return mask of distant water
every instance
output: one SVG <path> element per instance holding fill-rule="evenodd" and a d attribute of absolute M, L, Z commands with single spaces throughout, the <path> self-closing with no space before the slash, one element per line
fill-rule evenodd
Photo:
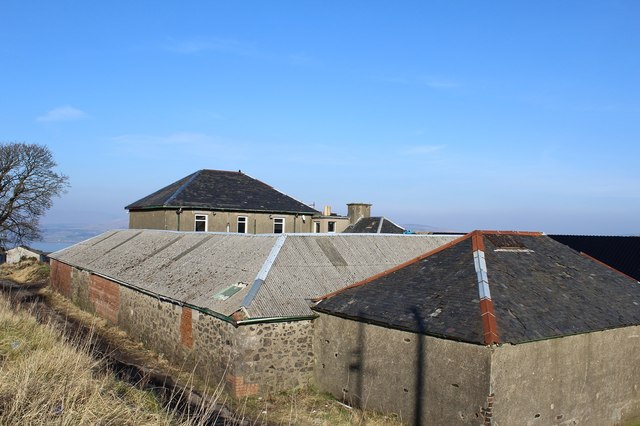
<path fill-rule="evenodd" d="M 28 245 L 29 247 L 40 250 L 46 253 L 48 253 L 56 251 L 61 250 L 75 244 L 75 242 L 54 242 L 39 241 L 35 242 L 30 242 Z"/>

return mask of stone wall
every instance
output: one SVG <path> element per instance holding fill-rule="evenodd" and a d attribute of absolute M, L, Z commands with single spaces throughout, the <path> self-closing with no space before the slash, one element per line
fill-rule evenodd
<path fill-rule="evenodd" d="M 308 383 L 312 376 L 314 360 L 312 350 L 312 325 L 310 321 L 247 324 L 238 326 L 232 323 L 187 307 L 159 299 L 74 267 L 52 260 L 51 284 L 53 288 L 74 301 L 80 308 L 106 319 L 126 332 L 134 339 L 164 356 L 185 370 L 192 371 L 202 380 L 216 387 L 221 382 L 231 395 L 238 397 L 284 390 Z"/>
<path fill-rule="evenodd" d="M 404 332 L 321 314 L 314 322 L 314 336 L 313 351 L 316 355 L 315 378 L 318 387 L 351 404 L 384 412 L 397 413 L 404 422 L 426 424 L 482 424 L 492 405 L 489 382 L 490 364 L 490 349 L 485 347 Z"/>

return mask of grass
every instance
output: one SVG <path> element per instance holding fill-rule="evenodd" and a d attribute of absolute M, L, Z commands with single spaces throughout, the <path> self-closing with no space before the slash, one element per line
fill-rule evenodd
<path fill-rule="evenodd" d="M 28 424 L 37 425 L 54 424 L 65 425 L 112 424 L 145 425 L 153 424 L 166 425 L 179 423 L 151 394 L 119 381 L 100 367 L 103 361 L 94 359 L 89 353 L 88 342 L 79 340 L 67 342 L 53 326 L 40 324 L 26 312 L 12 310 L 7 300 L 3 296 L 0 300 L 0 424 Z"/>
<path fill-rule="evenodd" d="M 335 399 L 332 395 L 320 392 L 312 386 L 304 387 L 263 397 L 256 397 L 248 398 L 246 402 L 247 412 L 251 414 L 251 417 L 269 424 L 290 425 L 313 425 L 322 426 L 345 425 L 390 426 L 396 426 L 402 424 L 396 415 L 379 413 L 369 410 L 363 410 L 349 407 Z"/>
<path fill-rule="evenodd" d="M 91 339 L 78 335 L 69 337 L 68 324 L 82 324 L 95 337 L 106 342 L 134 364 L 169 376 L 184 389 L 191 385 L 209 395 L 208 402 L 223 403 L 232 408 L 234 419 L 253 425 L 350 425 L 393 426 L 401 424 L 397 417 L 345 406 L 330 395 L 320 392 L 311 386 L 265 396 L 233 400 L 225 396 L 219 384 L 212 386 L 199 382 L 197 376 L 191 372 L 181 370 L 162 357 L 133 341 L 122 331 L 103 320 L 79 309 L 67 299 L 46 287 L 39 292 L 49 306 L 69 323 L 40 324 L 29 311 L 11 308 L 7 299 L 0 295 L 0 424 L 122 425 L 195 425 L 205 417 L 185 418 L 173 409 L 166 408 L 153 393 L 117 379 L 105 369 L 106 360 L 95 356 L 91 349 Z M 48 266 L 26 260 L 17 265 L 0 265 L 0 278 L 24 283 L 37 282 L 48 276 Z M 203 403 L 198 414 L 207 414 L 212 405 Z"/>

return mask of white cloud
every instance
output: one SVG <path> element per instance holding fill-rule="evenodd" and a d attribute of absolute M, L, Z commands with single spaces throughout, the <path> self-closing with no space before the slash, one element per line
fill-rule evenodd
<path fill-rule="evenodd" d="M 172 52 L 184 54 L 193 54 L 210 51 L 235 53 L 241 55 L 250 55 L 253 51 L 252 46 L 242 42 L 232 39 L 214 37 L 212 38 L 197 38 L 189 40 L 175 41 L 177 40 L 171 40 L 166 49 Z"/>
<path fill-rule="evenodd" d="M 423 76 L 418 78 L 419 83 L 423 84 L 431 88 L 436 89 L 448 89 L 455 88 L 460 86 L 460 84 L 452 80 L 448 79 L 444 79 L 431 76 Z"/>
<path fill-rule="evenodd" d="M 36 121 L 41 122 L 51 122 L 72 121 L 84 119 L 89 116 L 85 112 L 76 108 L 69 106 L 62 106 L 53 109 L 41 116 L 37 117 Z"/>
<path fill-rule="evenodd" d="M 127 134 L 118 136 L 111 138 L 116 142 L 124 145 L 153 146 L 190 146 L 208 144 L 213 144 L 216 142 L 214 138 L 202 133 L 181 132 L 160 136 L 141 134 Z"/>
<path fill-rule="evenodd" d="M 406 153 L 411 155 L 414 154 L 427 154 L 425 155 L 433 154 L 442 150 L 447 146 L 444 145 L 422 145 L 418 146 L 414 146 L 408 149 Z"/>

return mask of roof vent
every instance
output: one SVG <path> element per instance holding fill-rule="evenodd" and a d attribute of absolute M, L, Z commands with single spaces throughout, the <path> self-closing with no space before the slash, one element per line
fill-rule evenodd
<path fill-rule="evenodd" d="M 494 247 L 494 251 L 499 252 L 533 252 L 533 250 L 527 248 L 519 236 L 514 235 L 500 234 L 483 234 L 491 243 Z"/>
<path fill-rule="evenodd" d="M 242 289 L 247 287 L 247 283 L 239 282 L 232 285 L 222 290 L 214 295 L 212 299 L 223 301 L 228 299 Z"/>

